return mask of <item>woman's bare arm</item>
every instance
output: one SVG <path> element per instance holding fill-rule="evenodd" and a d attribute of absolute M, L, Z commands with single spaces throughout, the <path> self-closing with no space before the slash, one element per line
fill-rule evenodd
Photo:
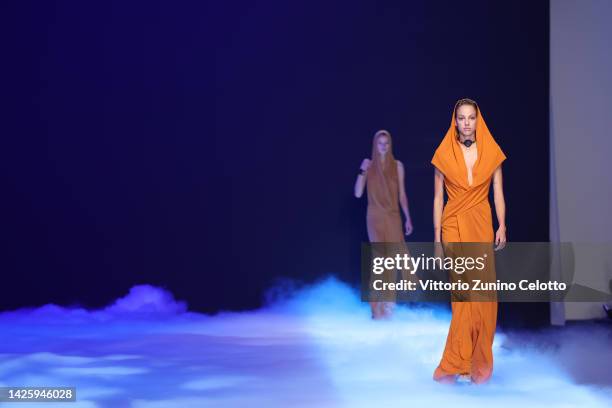
<path fill-rule="evenodd" d="M 506 230 L 505 217 L 506 211 L 503 187 L 502 169 L 500 165 L 495 171 L 493 177 L 494 203 L 499 227 L 496 233 L 495 238 L 496 249 L 501 249 L 505 246 L 506 240 Z"/>
<path fill-rule="evenodd" d="M 366 178 L 367 170 L 369 169 L 371 161 L 367 158 L 363 160 L 360 169 L 364 171 L 364 174 L 359 174 L 355 183 L 354 190 L 354 194 L 356 198 L 360 198 L 363 194 L 366 183 Z"/>
<path fill-rule="evenodd" d="M 444 175 L 435 167 L 434 180 L 434 192 L 433 213 L 434 235 L 434 242 L 441 242 L 441 222 L 443 210 L 444 202 Z"/>
<path fill-rule="evenodd" d="M 410 215 L 407 196 L 405 190 L 405 173 L 403 164 L 397 159 L 397 164 L 399 191 L 399 202 L 405 217 L 405 234 L 408 235 L 412 234 L 413 228 L 412 223 Z"/>

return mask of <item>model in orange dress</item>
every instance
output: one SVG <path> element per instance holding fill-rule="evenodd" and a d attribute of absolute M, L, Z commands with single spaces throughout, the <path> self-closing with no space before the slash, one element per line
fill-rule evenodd
<path fill-rule="evenodd" d="M 434 218 L 434 241 L 443 243 L 466 242 L 495 243 L 497 249 L 502 249 L 506 241 L 505 206 L 503 191 L 501 164 L 506 157 L 488 130 L 478 105 L 470 99 L 462 99 L 457 102 L 454 109 L 450 127 L 435 153 L 431 162 L 435 167 Z M 491 378 L 493 367 L 493 357 L 492 348 L 497 318 L 497 301 L 459 302 L 451 302 L 452 318 L 442 358 L 434 373 L 434 380 L 446 382 L 467 381 L 482 383 Z M 491 209 L 488 198 L 491 183 L 494 189 L 494 201 L 499 227 L 494 236 Z M 444 189 L 449 201 L 444 206 Z"/>
<path fill-rule="evenodd" d="M 385 130 L 380 130 L 374 135 L 371 160 L 367 158 L 363 160 L 354 188 L 354 193 L 357 198 L 361 197 L 366 186 L 367 190 L 368 204 L 366 217 L 369 242 L 380 242 L 395 243 L 404 242 L 402 223 L 399 206 L 400 204 L 405 216 L 405 234 L 410 235 L 413 230 L 404 183 L 404 168 L 401 162 L 395 159 L 392 150 L 392 141 L 390 133 Z M 372 314 L 372 318 L 377 319 L 387 317 L 391 315 L 392 302 L 375 302 L 370 302 Z"/>

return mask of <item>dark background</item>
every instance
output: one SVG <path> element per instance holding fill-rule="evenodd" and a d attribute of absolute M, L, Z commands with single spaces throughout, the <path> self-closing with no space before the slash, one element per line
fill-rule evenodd
<path fill-rule="evenodd" d="M 508 236 L 511 241 L 548 241 L 548 112 L 549 2 L 360 1 L 336 2 L 310 0 L 250 2 L 15 1 L 2 4 L 1 131 L 2 292 L 0 310 L 52 303 L 99 307 L 126 293 L 132 285 L 142 283 L 164 286 L 195 310 L 210 312 L 260 307 L 265 292 L 282 276 L 309 283 L 330 273 L 351 284 L 358 284 L 360 242 L 367 240 L 365 224 L 366 199 L 356 200 L 351 194 L 360 161 L 370 154 L 373 132 L 384 127 L 394 136 L 395 156 L 405 164 L 407 191 L 415 229 L 410 241 L 432 240 L 433 171 L 429 161 L 450 123 L 452 105 L 462 96 L 476 99 L 493 134 L 508 157 L 504 165 Z M 549 311 L 546 304 L 500 305 L 500 323 L 517 326 L 545 325 Z"/>

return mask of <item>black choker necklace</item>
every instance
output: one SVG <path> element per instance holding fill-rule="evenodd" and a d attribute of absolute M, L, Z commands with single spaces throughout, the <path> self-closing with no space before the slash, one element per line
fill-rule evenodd
<path fill-rule="evenodd" d="M 459 142 L 464 145 L 469 149 L 472 144 L 476 142 L 472 140 L 469 140 L 469 139 L 462 142 L 459 138 Z"/>

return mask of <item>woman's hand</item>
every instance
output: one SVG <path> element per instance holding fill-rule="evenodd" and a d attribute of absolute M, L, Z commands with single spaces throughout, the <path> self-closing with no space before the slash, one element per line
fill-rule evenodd
<path fill-rule="evenodd" d="M 434 241 L 434 257 L 441 260 L 441 264 L 445 263 L 444 262 L 444 251 L 442 243 L 438 240 Z M 434 260 L 434 264 L 435 266 L 435 262 Z"/>
<path fill-rule="evenodd" d="M 413 230 L 413 226 L 410 219 L 407 219 L 405 223 L 405 235 L 408 236 L 412 234 Z"/>
<path fill-rule="evenodd" d="M 366 171 L 368 170 L 371 164 L 371 160 L 366 158 L 362 161 L 360 168 L 360 169 Z"/>
<path fill-rule="evenodd" d="M 506 244 L 506 230 L 505 226 L 500 226 L 497 231 L 495 237 L 495 244 L 496 246 L 495 251 L 500 250 L 504 248 Z"/>

